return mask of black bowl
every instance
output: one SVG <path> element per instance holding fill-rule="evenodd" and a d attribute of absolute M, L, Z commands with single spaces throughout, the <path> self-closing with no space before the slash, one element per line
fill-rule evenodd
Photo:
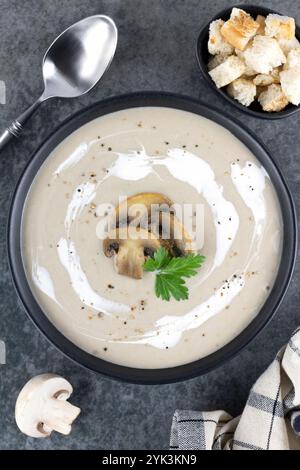
<path fill-rule="evenodd" d="M 256 99 L 249 107 L 243 105 L 233 98 L 228 95 L 224 89 L 218 89 L 208 73 L 207 65 L 209 60 L 208 44 L 209 34 L 209 26 L 211 22 L 217 19 L 222 19 L 225 21 L 229 19 L 233 7 L 242 9 L 253 16 L 254 18 L 259 14 L 265 16 L 271 13 L 281 14 L 276 11 L 264 7 L 242 4 L 240 5 L 234 5 L 231 7 L 221 11 L 204 26 L 199 34 L 196 46 L 196 55 L 200 69 L 205 79 L 218 95 L 223 97 L 230 103 L 240 110 L 252 116 L 260 118 L 271 119 L 280 119 L 291 115 L 299 111 L 300 107 L 289 103 L 286 108 L 279 112 L 264 112 Z M 300 29 L 296 24 L 296 36 L 300 41 Z"/>
<path fill-rule="evenodd" d="M 214 108 L 184 96 L 159 92 L 147 92 L 120 96 L 99 102 L 76 114 L 58 127 L 56 131 L 47 139 L 33 155 L 23 173 L 17 185 L 13 198 L 10 211 L 8 227 L 8 252 L 10 266 L 14 283 L 19 296 L 29 316 L 44 335 L 61 351 L 80 364 L 90 369 L 111 377 L 135 383 L 152 384 L 173 382 L 190 378 L 205 373 L 222 364 L 237 353 L 248 344 L 269 321 L 279 306 L 287 289 L 292 273 L 295 260 L 297 240 L 296 219 L 292 198 L 281 174 L 265 147 L 257 141 L 256 137 L 248 131 L 239 123 L 224 113 Z M 26 277 L 21 254 L 21 226 L 22 216 L 25 200 L 33 180 L 39 169 L 50 153 L 61 141 L 82 125 L 100 116 L 123 109 L 142 106 L 159 106 L 180 109 L 203 116 L 217 123 L 226 128 L 249 148 L 267 170 L 278 194 L 284 222 L 284 229 L 283 254 L 274 286 L 260 312 L 244 331 L 232 341 L 214 353 L 202 359 L 181 366 L 163 369 L 142 369 L 125 367 L 108 362 L 91 355 L 79 348 L 60 333 L 44 314 L 31 291 Z"/>

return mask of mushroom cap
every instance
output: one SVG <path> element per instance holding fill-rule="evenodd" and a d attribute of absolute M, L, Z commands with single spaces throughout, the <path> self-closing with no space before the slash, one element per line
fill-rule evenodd
<path fill-rule="evenodd" d="M 148 257 L 153 255 L 161 245 L 160 241 L 158 236 L 144 229 L 130 226 L 115 229 L 110 232 L 108 236 L 103 242 L 103 248 L 104 254 L 108 257 L 115 256 L 115 266 L 118 273 L 124 275 L 137 279 L 141 279 L 143 275 L 143 265 Z"/>
<path fill-rule="evenodd" d="M 73 389 L 71 384 L 64 378 L 54 374 L 41 374 L 28 381 L 21 391 L 17 399 L 15 409 L 15 416 L 16 422 L 20 430 L 26 435 L 37 438 L 49 436 L 54 429 L 65 434 L 69 433 L 71 429 L 69 424 L 80 414 L 80 409 L 66 402 L 72 393 Z M 61 423 L 58 421 L 61 414 Z"/>
<path fill-rule="evenodd" d="M 130 222 L 135 221 L 136 225 L 144 219 L 148 220 L 151 215 L 151 210 L 155 210 L 155 208 L 160 212 L 169 212 L 173 205 L 173 201 L 169 198 L 160 193 L 142 192 L 127 198 L 117 206 L 115 210 L 116 226 L 127 224 Z"/>

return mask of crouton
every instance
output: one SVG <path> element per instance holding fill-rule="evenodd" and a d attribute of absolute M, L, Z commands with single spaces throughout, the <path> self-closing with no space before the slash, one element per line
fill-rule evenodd
<path fill-rule="evenodd" d="M 266 74 L 259 74 L 253 79 L 253 83 L 258 86 L 267 86 L 275 82 L 274 78 L 270 75 Z"/>
<path fill-rule="evenodd" d="M 256 73 L 263 74 L 267 74 L 275 67 L 277 67 L 286 62 L 286 58 L 280 47 L 278 43 L 274 38 L 258 35 L 253 39 L 253 45 L 244 51 L 244 59 L 247 67 L 251 69 L 255 70 Z"/>
<path fill-rule="evenodd" d="M 245 75 L 247 77 L 254 77 L 256 75 L 256 71 L 250 67 L 246 64 L 245 65 L 245 70 L 243 75 Z"/>
<path fill-rule="evenodd" d="M 229 43 L 237 49 L 244 50 L 248 43 L 251 38 L 254 37 L 259 27 L 259 25 L 249 14 L 242 10 L 237 8 L 233 8 L 231 14 L 230 19 L 224 23 L 224 24 L 221 28 L 221 33 L 227 41 Z"/>
<path fill-rule="evenodd" d="M 300 48 L 296 48 L 298 49 L 293 49 L 288 53 L 287 58 L 286 64 L 284 65 L 284 69 L 289 69 L 294 67 L 298 65 L 300 65 Z"/>
<path fill-rule="evenodd" d="M 267 89 L 267 87 L 263 86 L 256 86 L 256 99 L 258 99 L 258 98 L 262 92 L 266 91 Z"/>
<path fill-rule="evenodd" d="M 297 38 L 296 37 L 290 40 L 282 39 L 280 39 L 279 37 L 278 42 L 281 48 L 285 55 L 287 55 L 290 50 L 300 47 L 300 44 Z"/>
<path fill-rule="evenodd" d="M 270 74 L 259 74 L 253 79 L 253 83 L 257 86 L 267 86 L 274 83 L 280 83 L 279 74 L 279 68 L 275 68 L 277 69 L 273 69 Z"/>
<path fill-rule="evenodd" d="M 270 74 L 274 79 L 274 83 L 280 83 L 280 72 L 281 72 L 283 67 L 281 66 L 279 67 L 273 68 L 273 69 Z"/>
<path fill-rule="evenodd" d="M 226 60 L 227 56 L 224 56 L 220 54 L 216 54 L 218 55 L 211 56 L 207 65 L 208 70 L 210 71 L 222 63 Z"/>
<path fill-rule="evenodd" d="M 244 51 L 238 50 L 240 49 L 235 49 L 235 52 L 238 58 L 239 57 L 245 64 L 245 70 L 243 75 L 244 75 L 247 77 L 253 77 L 255 74 L 256 76 L 256 71 L 252 68 L 248 66 L 245 62 L 245 58 L 244 54 L 246 49 L 250 47 L 252 43 L 252 41 L 250 41 Z"/>
<path fill-rule="evenodd" d="M 255 21 L 259 24 L 259 28 L 257 29 L 256 34 L 263 35 L 265 34 L 265 17 L 261 15 L 258 15 Z"/>
<path fill-rule="evenodd" d="M 252 80 L 244 78 L 238 78 L 228 85 L 227 90 L 228 94 L 245 106 L 249 106 L 254 100 L 256 95 L 256 87 Z"/>
<path fill-rule="evenodd" d="M 293 39 L 295 36 L 295 21 L 293 18 L 276 14 L 270 14 L 266 17 L 265 24 L 265 35 L 267 36 L 289 40 Z"/>
<path fill-rule="evenodd" d="M 266 17 L 257 14 L 255 21 L 247 12 L 239 8 L 233 8 L 229 19 L 225 22 L 221 19 L 213 21 L 210 25 L 208 49 L 211 54 L 207 65 L 208 73 L 218 88 L 226 87 L 227 93 L 242 104 L 248 107 L 256 98 L 260 103 L 263 110 L 269 112 L 280 111 L 286 107 L 289 102 L 296 105 L 300 105 L 300 41 L 295 36 L 295 20 L 291 17 L 274 14 L 270 14 Z"/>
<path fill-rule="evenodd" d="M 232 55 L 233 56 L 228 57 L 224 62 L 209 72 L 209 74 L 215 83 L 218 88 L 224 87 L 236 79 L 243 75 L 245 69 L 245 65 L 242 60 L 237 57 Z"/>
<path fill-rule="evenodd" d="M 287 70 L 283 70 L 280 74 L 280 78 L 282 89 L 287 98 L 292 104 L 296 105 L 300 105 L 300 66 L 297 65 Z"/>
<path fill-rule="evenodd" d="M 260 93 L 258 100 L 262 107 L 264 111 L 271 112 L 276 112 L 280 111 L 286 107 L 288 103 L 288 100 L 279 84 L 272 84 L 268 86 L 267 90 Z"/>
<path fill-rule="evenodd" d="M 224 23 L 224 20 L 219 19 L 212 22 L 209 27 L 209 34 L 208 49 L 209 53 L 213 55 L 217 54 L 221 54 L 224 56 L 233 54 L 233 46 L 228 43 L 221 33 L 220 30 Z"/>

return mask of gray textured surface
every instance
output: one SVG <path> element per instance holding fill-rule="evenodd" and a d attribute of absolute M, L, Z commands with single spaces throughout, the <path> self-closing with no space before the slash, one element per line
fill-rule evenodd
<path fill-rule="evenodd" d="M 287 179 L 298 207 L 300 203 L 299 179 L 300 113 L 278 122 L 262 121 L 247 117 L 216 97 L 204 82 L 199 74 L 194 53 L 195 40 L 200 27 L 221 9 L 232 4 L 231 0 L 105 0 L 0 0 L 0 79 L 5 80 L 7 87 L 7 105 L 0 105 L 0 130 L 41 92 L 41 58 L 49 43 L 66 27 L 85 16 L 100 13 L 111 15 L 119 27 L 119 47 L 112 67 L 99 86 L 88 95 L 72 101 L 54 101 L 47 103 L 31 121 L 23 138 L 0 153 L 1 200 L 0 205 L 0 338 L 5 340 L 7 345 L 7 366 L 0 366 L 0 449 L 154 449 L 167 448 L 172 415 L 175 408 L 211 409 L 224 408 L 235 415 L 241 412 L 251 385 L 271 360 L 277 350 L 287 339 L 292 330 L 300 323 L 299 290 L 300 272 L 297 268 L 287 295 L 271 324 L 235 359 L 208 375 L 178 384 L 161 386 L 142 386 L 121 384 L 86 371 L 66 358 L 46 341 L 26 317 L 16 297 L 11 281 L 6 259 L 5 228 L 10 198 L 14 185 L 31 153 L 56 125 L 72 113 L 101 98 L 130 91 L 154 89 L 172 91 L 187 94 L 226 109 L 250 127 L 267 144 Z M 46 371 L 61 374 L 70 380 L 75 389 L 72 401 L 83 409 L 70 437 L 55 435 L 50 439 L 38 440 L 27 438 L 18 431 L 14 421 L 14 404 L 19 390 L 30 377 Z M 295 16 L 300 24 L 299 2 L 291 0 L 251 1 Z"/>

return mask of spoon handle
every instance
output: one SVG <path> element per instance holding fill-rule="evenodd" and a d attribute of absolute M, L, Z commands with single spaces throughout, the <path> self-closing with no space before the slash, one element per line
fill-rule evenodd
<path fill-rule="evenodd" d="M 8 142 L 14 137 L 19 137 L 23 130 L 24 126 L 27 121 L 33 114 L 37 109 L 43 101 L 42 96 L 32 105 L 28 108 L 16 119 L 10 124 L 0 137 L 0 152 Z"/>

